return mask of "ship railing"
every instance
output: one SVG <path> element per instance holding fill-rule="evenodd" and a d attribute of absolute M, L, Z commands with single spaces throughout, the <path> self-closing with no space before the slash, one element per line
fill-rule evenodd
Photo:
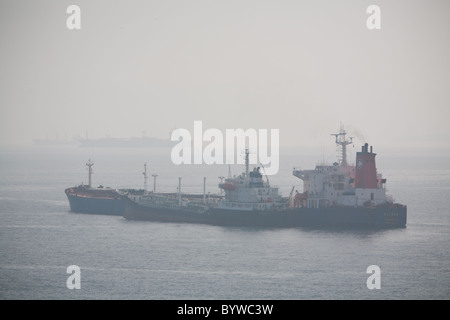
<path fill-rule="evenodd" d="M 223 202 L 219 203 L 220 207 L 224 208 L 243 209 L 252 209 L 253 207 L 251 203 L 240 202 L 232 201 L 225 201 Z"/>
<path fill-rule="evenodd" d="M 257 210 L 263 210 L 261 211 L 268 210 L 282 211 L 285 210 L 288 206 L 288 202 L 274 203 L 246 202 L 241 202 L 225 201 L 227 202 L 222 202 L 218 204 L 219 208 L 224 208 L 240 210 L 248 211 Z"/>
<path fill-rule="evenodd" d="M 171 194 L 170 195 L 154 194 L 149 194 L 146 196 L 141 198 L 142 203 L 155 207 L 161 206 L 170 208 L 187 207 L 191 208 L 195 207 L 208 208 L 217 204 L 220 200 L 214 198 L 210 201 L 197 198 L 192 198 L 181 196 L 181 203 L 179 198 Z"/>
<path fill-rule="evenodd" d="M 308 192 L 308 199 L 326 199 L 326 195 L 325 192 L 317 192 L 311 191 L 313 192 Z"/>

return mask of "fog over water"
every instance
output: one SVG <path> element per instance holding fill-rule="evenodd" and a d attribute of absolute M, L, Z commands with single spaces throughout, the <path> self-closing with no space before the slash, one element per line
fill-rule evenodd
<path fill-rule="evenodd" d="M 447 14 L 450 8 L 448 1 L 376 1 L 381 11 L 381 30 L 368 30 L 366 23 L 370 1 L 220 1 L 75 1 L 81 11 L 81 30 L 69 30 L 65 24 L 70 15 L 66 11 L 71 1 L 43 1 L 7 0 L 0 3 L 0 133 L 0 145 L 31 144 L 34 139 L 68 140 L 79 137 L 101 138 L 108 137 L 125 138 L 143 136 L 167 138 L 176 127 L 192 130 L 194 120 L 203 121 L 204 128 L 253 128 L 280 129 L 280 145 L 328 146 L 328 133 L 337 132 L 341 121 L 358 142 L 366 142 L 381 147 L 396 147 L 449 149 L 450 129 L 448 125 L 450 98 L 448 87 L 450 76 L 450 31 Z"/>

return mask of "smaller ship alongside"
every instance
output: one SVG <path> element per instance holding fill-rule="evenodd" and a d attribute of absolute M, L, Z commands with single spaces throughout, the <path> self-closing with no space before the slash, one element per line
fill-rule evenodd
<path fill-rule="evenodd" d="M 65 193 L 69 201 L 71 211 L 79 213 L 104 214 L 107 215 L 123 215 L 125 209 L 125 205 L 124 201 L 116 189 L 108 188 L 101 186 L 97 188 L 92 188 L 92 166 L 95 164 L 89 160 L 86 164 L 89 171 L 89 185 L 81 185 L 65 189 Z"/>

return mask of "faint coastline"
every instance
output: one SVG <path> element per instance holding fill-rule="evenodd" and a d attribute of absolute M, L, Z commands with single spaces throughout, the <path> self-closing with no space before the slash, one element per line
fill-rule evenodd
<path fill-rule="evenodd" d="M 170 140 L 151 137 L 143 137 L 121 138 L 117 138 L 105 137 L 107 138 L 102 138 L 94 139 L 86 138 L 80 139 L 82 138 L 68 140 L 68 139 L 61 140 L 55 139 L 34 139 L 33 144 L 37 146 L 76 146 L 86 148 L 94 147 L 97 148 L 150 148 L 171 147 L 172 145 Z"/>

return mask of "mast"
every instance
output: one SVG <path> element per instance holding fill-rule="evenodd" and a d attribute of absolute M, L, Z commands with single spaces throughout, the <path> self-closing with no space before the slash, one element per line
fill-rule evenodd
<path fill-rule="evenodd" d="M 93 175 L 92 167 L 94 164 L 91 160 L 90 158 L 86 164 L 87 168 L 88 166 L 88 187 L 91 188 L 92 182 L 92 173 Z"/>
<path fill-rule="evenodd" d="M 144 176 L 144 192 L 146 195 L 147 191 L 147 183 L 148 179 L 147 172 L 147 167 L 145 162 L 144 167 L 144 172 L 142 173 Z"/>
<path fill-rule="evenodd" d="M 347 139 L 346 138 L 346 134 L 347 134 L 342 124 L 340 126 L 340 132 L 336 134 L 330 134 L 334 136 L 336 138 L 335 142 L 339 149 L 340 147 L 340 165 L 342 166 L 346 166 L 348 165 L 347 160 L 347 155 L 346 146 L 353 143 L 352 140 L 352 136 Z"/>
<path fill-rule="evenodd" d="M 223 181 L 225 178 L 224 176 L 217 177 L 221 180 L 220 181 L 219 185 L 220 191 L 221 196 L 224 192 L 224 189 L 220 187 L 222 185 Z"/>
<path fill-rule="evenodd" d="M 158 175 L 156 174 L 152 174 L 153 179 L 154 177 L 153 186 L 153 192 L 156 193 L 156 178 Z"/>
<path fill-rule="evenodd" d="M 177 178 L 179 179 L 178 196 L 178 201 L 180 207 L 181 205 L 181 177 Z"/>
<path fill-rule="evenodd" d="M 246 149 L 245 152 L 245 176 L 247 185 L 248 185 L 249 179 L 249 149 Z"/>
<path fill-rule="evenodd" d="M 203 177 L 203 201 L 205 204 L 206 200 L 206 177 Z"/>

